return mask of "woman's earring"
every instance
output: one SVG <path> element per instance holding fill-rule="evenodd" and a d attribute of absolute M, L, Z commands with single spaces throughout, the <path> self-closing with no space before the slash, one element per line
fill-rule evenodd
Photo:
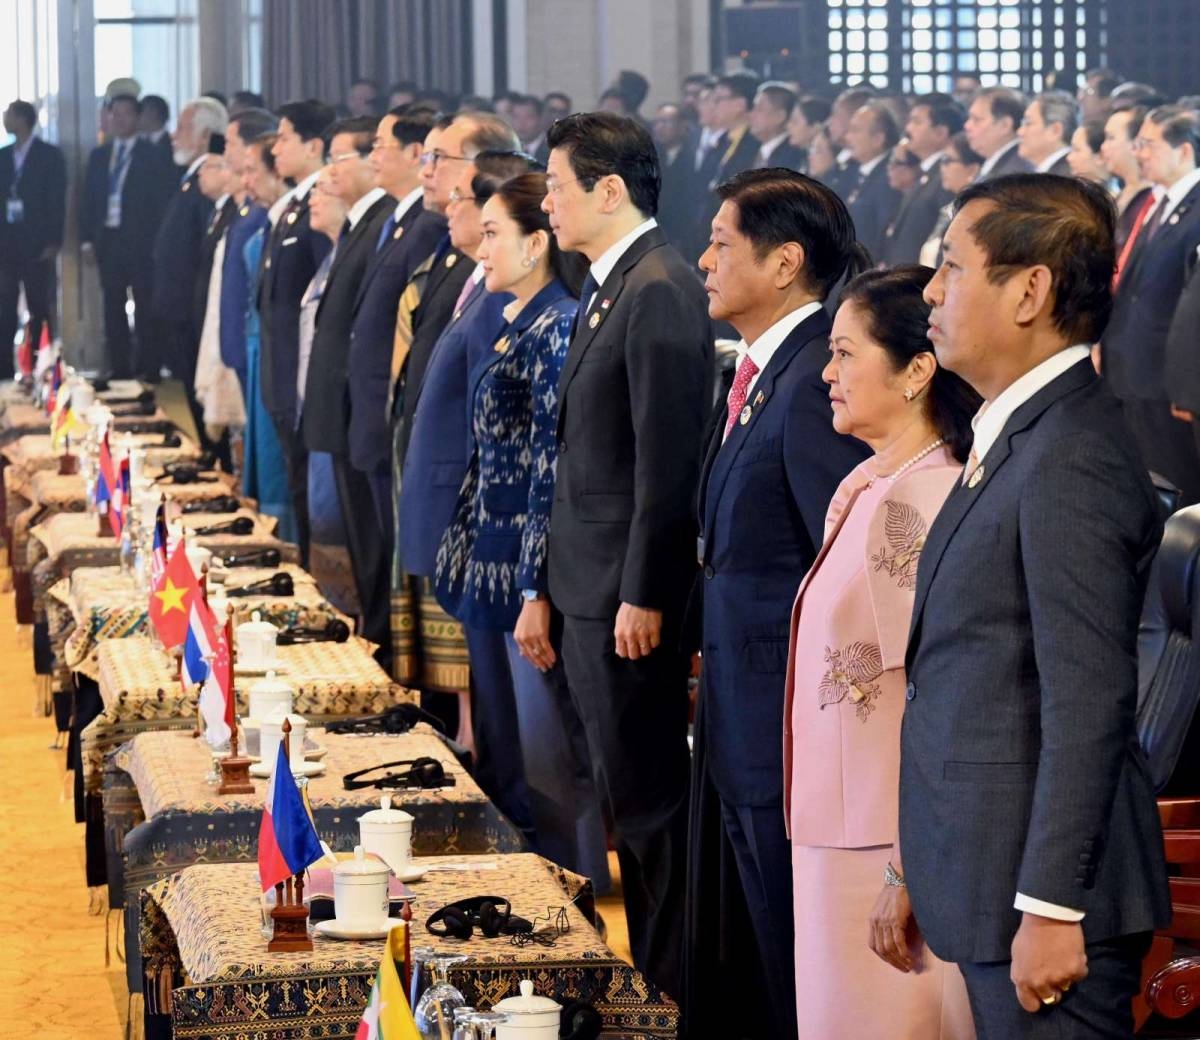
<path fill-rule="evenodd" d="M 537 257 L 527 257 L 522 259 L 522 265 L 531 269 L 537 265 Z"/>
<path fill-rule="evenodd" d="M 913 388 L 909 387 L 904 390 L 904 396 L 906 401 L 911 402 L 915 395 Z"/>

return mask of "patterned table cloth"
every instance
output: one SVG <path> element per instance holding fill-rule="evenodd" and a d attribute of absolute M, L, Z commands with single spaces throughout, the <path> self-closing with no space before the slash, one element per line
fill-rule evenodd
<path fill-rule="evenodd" d="M 384 947 L 384 941 L 350 942 L 315 937 L 312 953 L 269 954 L 260 930 L 262 918 L 256 868 L 251 864 L 195 865 L 160 881 L 143 891 L 140 936 L 145 971 L 147 1010 L 171 1015 L 177 1040 L 232 1040 L 254 1036 L 281 1039 L 354 1037 Z M 417 922 L 412 944 L 469 956 L 450 976 L 470 1005 L 485 1008 L 517 992 L 519 979 L 532 978 L 537 992 L 564 1004 L 579 999 L 592 1003 L 605 1021 L 604 1037 L 631 1040 L 676 1037 L 679 1010 L 660 990 L 608 949 L 588 920 L 594 915 L 591 883 L 531 853 L 491 857 L 446 857 L 436 861 L 477 867 L 463 872 L 432 872 L 413 886 L 415 923 L 447 903 L 473 895 L 492 894 L 510 898 L 513 912 L 542 925 L 562 907 L 571 928 L 551 948 L 533 944 L 518 948 L 506 940 L 475 937 L 466 941 L 429 936 Z"/>
<path fill-rule="evenodd" d="M 28 434 L 0 448 L 0 453 L 7 462 L 7 469 L 16 471 L 19 476 L 27 480 L 37 471 L 57 471 L 60 452 L 54 448 L 50 434 Z M 195 460 L 202 454 L 197 444 L 181 434 L 181 444 L 176 447 L 163 446 L 163 434 L 152 433 L 120 435 L 113 444 L 115 457 L 117 448 L 128 436 L 133 444 L 143 449 L 147 465 L 151 468 L 160 468 L 170 462 Z"/>
<path fill-rule="evenodd" d="M 119 545 L 114 538 L 98 535 L 96 518 L 82 513 L 60 513 L 35 526 L 30 532 L 26 557 L 30 620 L 25 623 L 42 620 L 45 615 L 47 593 L 51 587 L 80 567 L 110 567 L 119 564 Z M 300 551 L 294 544 L 283 542 L 273 535 L 276 519 L 249 511 L 238 511 L 255 519 L 256 531 L 244 536 L 223 534 L 198 536 L 195 543 L 219 554 L 250 552 L 270 548 L 278 549 L 282 561 L 297 563 Z M 190 514 L 179 518 L 186 529 L 203 526 L 231 518 L 233 514 Z M 14 571 L 14 584 L 17 588 L 20 608 L 20 588 Z M 211 488 L 217 485 L 198 485 Z"/>
<path fill-rule="evenodd" d="M 43 408 L 30 401 L 16 401 L 6 405 L 0 415 L 0 442 L 6 442 L 31 433 L 50 433 L 50 417 Z M 118 404 L 109 406 L 114 414 L 113 429 L 118 432 L 131 429 L 146 432 L 167 432 L 175 428 L 174 424 L 161 409 L 156 409 L 151 415 L 142 414 L 137 404 Z M 127 395 L 132 396 L 141 391 L 139 387 Z"/>
<path fill-rule="evenodd" d="M 147 595 L 138 589 L 132 577 L 113 567 L 77 567 L 68 578 L 59 579 L 48 591 L 44 601 L 53 660 L 52 687 L 56 693 L 69 689 L 71 673 L 78 672 L 98 680 L 97 646 L 103 641 L 148 633 Z M 291 574 L 296 594 L 292 597 L 256 596 L 230 598 L 228 602 L 235 607 L 234 624 L 248 621 L 256 611 L 279 628 L 294 626 L 321 627 L 337 617 L 353 628 L 353 622 L 330 604 L 316 586 L 315 579 L 296 564 L 286 563 L 277 569 L 241 568 L 228 571 L 228 587 L 243 586 L 272 576 L 277 570 Z"/>
<path fill-rule="evenodd" d="M 174 871 L 199 862 L 254 862 L 267 780 L 254 779 L 254 795 L 218 795 L 204 777 L 212 762 L 206 743 L 176 730 L 140 733 L 109 756 L 105 769 L 103 797 L 109 907 L 125 907 L 127 959 L 131 992 L 141 988 L 137 943 L 139 901 L 135 893 Z M 324 774 L 307 781 L 307 792 L 320 836 L 336 851 L 351 851 L 359 839 L 357 818 L 368 809 L 378 807 L 382 793 L 415 817 L 413 841 L 416 854 L 519 852 L 526 848 L 523 836 L 491 803 L 434 730 L 422 723 L 405 735 L 341 735 L 310 729 L 310 739 L 326 749 Z M 435 790 L 344 790 L 341 777 L 358 769 L 426 756 L 439 760 L 455 784 Z"/>
<path fill-rule="evenodd" d="M 98 654 L 99 691 L 104 710 L 82 732 L 81 752 L 85 793 L 100 793 L 104 754 L 145 730 L 190 729 L 196 724 L 197 698 L 191 690 L 185 693 L 163 651 L 153 647 L 148 638 L 134 637 L 100 643 Z M 416 702 L 417 695 L 392 681 L 356 637 L 344 643 L 316 643 L 279 647 L 280 677 L 295 687 L 294 711 L 315 722 L 381 712 L 402 701 Z M 247 712 L 248 689 L 259 677 L 237 675 L 235 684 L 239 715 Z"/>

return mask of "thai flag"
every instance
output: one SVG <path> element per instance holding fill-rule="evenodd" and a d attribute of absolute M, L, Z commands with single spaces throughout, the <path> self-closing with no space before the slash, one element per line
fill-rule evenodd
<path fill-rule="evenodd" d="M 269 784 L 259 833 L 258 862 L 261 885 L 264 893 L 323 857 L 324 853 L 312 822 L 305 810 L 301 796 L 286 759 L 282 740 Z"/>
<path fill-rule="evenodd" d="M 210 662 L 215 656 L 217 639 L 211 611 L 201 596 L 194 596 L 190 609 L 181 665 L 181 680 L 186 691 L 205 682 L 210 672 Z"/>

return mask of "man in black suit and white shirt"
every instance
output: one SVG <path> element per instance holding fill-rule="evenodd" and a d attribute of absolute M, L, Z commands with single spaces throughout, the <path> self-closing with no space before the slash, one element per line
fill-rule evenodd
<path fill-rule="evenodd" d="M 759 145 L 753 168 L 781 167 L 796 170 L 804 157 L 803 151 L 790 143 L 788 124 L 796 99 L 796 94 L 788 85 L 777 81 L 770 81 L 759 85 L 749 115 L 750 131 Z"/>
<path fill-rule="evenodd" d="M 900 204 L 901 196 L 889 183 L 887 164 L 891 150 L 899 140 L 899 131 L 891 111 L 883 102 L 876 100 L 862 105 L 852 116 L 846 134 L 846 141 L 856 168 L 843 197 L 855 226 L 858 240 L 875 259 L 881 254 L 886 238 L 886 232 Z"/>
<path fill-rule="evenodd" d="M 640 122 L 606 113 L 591 113 L 560 120 L 549 132 L 548 194 L 543 204 L 561 249 L 583 252 L 592 264 L 582 290 L 577 323 L 559 384 L 558 463 L 549 539 L 549 589 L 554 606 L 564 614 L 563 655 L 570 691 L 586 731 L 596 784 L 616 841 L 634 963 L 669 993 L 679 994 L 690 760 L 686 741 L 688 660 L 679 649 L 683 611 L 696 566 L 694 501 L 706 418 L 712 399 L 713 345 L 704 292 L 690 265 L 670 246 L 655 222 L 660 180 L 654 144 Z"/>
<path fill-rule="evenodd" d="M 1019 155 L 1017 132 L 1023 118 L 1026 107 L 1025 97 L 1016 91 L 1005 87 L 990 87 L 978 92 L 970 104 L 964 130 L 971 148 L 985 159 L 978 176 L 979 181 L 1009 173 L 1030 171 L 1033 165 Z"/>
<path fill-rule="evenodd" d="M 1117 401 L 1090 365 L 1089 346 L 1102 332 L 1111 307 L 1115 210 L 1103 188 L 1073 179 L 1032 175 L 978 182 L 961 194 L 945 239 L 945 262 L 929 284 L 930 336 L 941 362 L 984 396 L 965 473 L 931 527 L 921 555 L 906 663 L 908 680 L 902 734 L 899 846 L 903 862 L 892 862 L 881 895 L 899 912 L 871 941 L 877 953 L 896 965 L 910 909 L 930 950 L 961 967 L 981 1038 L 1112 1038 L 1132 1036 L 1132 1002 L 1153 931 L 1171 919 L 1158 813 L 1135 727 L 1138 624 L 1147 571 L 1161 535 L 1156 496 Z"/>
<path fill-rule="evenodd" d="M 167 168 L 174 166 L 174 149 L 170 132 L 167 126 L 170 116 L 170 108 L 166 100 L 159 95 L 149 94 L 141 98 L 141 109 L 138 121 L 138 128 L 140 135 L 158 150 Z"/>
<path fill-rule="evenodd" d="M 133 95 L 116 95 L 107 103 L 112 138 L 89 154 L 79 219 L 79 236 L 85 260 L 94 257 L 98 264 L 103 301 L 106 368 L 109 375 L 122 379 L 151 368 L 158 353 L 153 344 L 152 293 L 154 278 L 152 255 L 155 236 L 167 203 L 172 168 L 167 165 L 153 146 L 136 135 L 139 102 Z M 129 294 L 133 294 L 138 357 L 134 357 L 126 308 Z"/>
<path fill-rule="evenodd" d="M 952 195 L 942 186 L 941 175 L 942 154 L 951 137 L 962 129 L 966 116 L 960 105 L 947 95 L 934 93 L 919 97 L 911 107 L 905 129 L 909 151 L 919 158 L 921 171 L 916 186 L 904 197 L 894 218 L 887 229 L 885 242 L 879 259 L 890 266 L 918 261 L 922 247 L 933 231 L 941 211 L 952 199 Z"/>
<path fill-rule="evenodd" d="M 1062 176 L 1072 176 L 1067 160 L 1071 139 L 1079 122 L 1079 110 L 1074 97 L 1062 91 L 1049 91 L 1035 97 L 1027 107 L 1018 130 L 1018 154 L 1033 166 L 1033 172 L 1046 173 Z"/>
<path fill-rule="evenodd" d="M 14 143 L 0 150 L 0 196 L 4 201 L 4 212 L 0 224 L 0 379 L 12 379 L 14 372 L 12 346 L 19 320 L 17 309 L 19 293 L 23 286 L 29 312 L 31 340 L 36 350 L 44 329 L 53 337 L 56 308 L 56 257 L 62 245 L 65 210 L 66 170 L 62 150 L 41 140 L 35 133 L 37 116 L 32 104 L 20 100 L 12 102 L 4 113 L 4 128 L 16 138 Z"/>

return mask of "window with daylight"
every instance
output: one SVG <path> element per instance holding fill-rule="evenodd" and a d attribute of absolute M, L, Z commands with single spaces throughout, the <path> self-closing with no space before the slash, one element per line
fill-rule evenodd
<path fill-rule="evenodd" d="M 831 81 L 848 85 L 863 82 L 908 92 L 950 91 L 955 72 L 977 74 L 984 85 L 1006 85 L 1029 92 L 1043 90 L 1049 73 L 1057 73 L 1057 86 L 1074 91 L 1077 76 L 1090 66 L 1100 64 L 1105 42 L 1103 0 L 828 0 L 829 69 Z"/>

